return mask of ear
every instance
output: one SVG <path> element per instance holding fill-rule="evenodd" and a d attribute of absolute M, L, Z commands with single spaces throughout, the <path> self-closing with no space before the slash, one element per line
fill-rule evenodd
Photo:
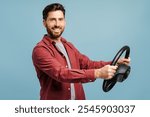
<path fill-rule="evenodd" d="M 46 22 L 44 18 L 43 21 L 43 26 L 46 27 Z"/>

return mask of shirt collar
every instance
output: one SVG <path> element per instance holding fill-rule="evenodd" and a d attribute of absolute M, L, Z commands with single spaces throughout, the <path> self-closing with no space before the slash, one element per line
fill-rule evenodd
<path fill-rule="evenodd" d="M 43 40 L 46 44 L 50 45 L 51 44 L 55 44 L 55 40 L 54 42 L 46 33 L 43 38 Z M 68 42 L 66 40 L 66 38 L 65 40 L 62 36 L 61 38 L 61 42 L 64 43 Z"/>

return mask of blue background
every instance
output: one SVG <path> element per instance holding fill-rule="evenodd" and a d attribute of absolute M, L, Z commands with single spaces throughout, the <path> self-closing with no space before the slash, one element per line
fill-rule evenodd
<path fill-rule="evenodd" d="M 84 84 L 84 87 L 87 99 L 93 100 L 106 99 L 134 99 L 138 99 L 142 100 L 146 99 L 150 99 L 150 71 L 149 66 L 150 56 L 149 52 L 150 48 L 150 1 L 148 0 L 78 0 L 63 0 L 59 1 L 53 0 L 23 0 L 25 1 L 17 0 L 1 0 L 0 3 L 0 99 L 8 99 L 17 100 L 24 99 L 26 100 L 39 99 L 39 94 L 40 86 L 32 62 L 31 56 L 32 50 L 36 43 L 40 41 L 43 36 L 46 32 L 42 24 L 42 11 L 44 7 L 50 3 L 56 2 L 60 2 L 65 6 L 66 10 L 66 19 L 67 23 L 65 31 L 63 35 L 67 40 L 72 42 L 80 51 L 88 56 L 93 60 L 104 60 L 108 61 L 113 59 L 114 56 L 120 48 L 124 45 L 129 45 L 131 49 L 131 61 L 132 71 L 128 79 L 123 83 L 119 83 L 109 92 L 105 94 L 102 90 L 102 84 L 103 80 L 99 79 L 92 83 Z"/>

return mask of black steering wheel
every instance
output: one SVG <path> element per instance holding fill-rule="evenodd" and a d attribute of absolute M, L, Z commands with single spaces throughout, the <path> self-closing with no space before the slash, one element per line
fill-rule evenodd
<path fill-rule="evenodd" d="M 114 86 L 116 83 L 117 82 L 122 82 L 126 79 L 127 79 L 128 76 L 130 72 L 131 68 L 130 66 L 123 64 L 119 64 L 115 74 L 116 75 L 112 76 L 114 77 L 108 80 L 104 80 L 103 83 L 103 91 L 106 92 L 110 91 Z M 125 58 L 128 58 L 130 53 L 130 49 L 129 46 L 123 46 L 118 52 L 112 61 L 111 65 L 115 66 L 122 54 L 126 51 L 125 56 Z"/>

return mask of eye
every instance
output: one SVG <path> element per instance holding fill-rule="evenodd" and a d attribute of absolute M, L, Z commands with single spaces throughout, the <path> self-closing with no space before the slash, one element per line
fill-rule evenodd
<path fill-rule="evenodd" d="M 55 21 L 55 18 L 50 18 L 49 21 Z"/>
<path fill-rule="evenodd" d="M 63 18 L 59 18 L 59 21 L 63 21 L 65 19 Z"/>

